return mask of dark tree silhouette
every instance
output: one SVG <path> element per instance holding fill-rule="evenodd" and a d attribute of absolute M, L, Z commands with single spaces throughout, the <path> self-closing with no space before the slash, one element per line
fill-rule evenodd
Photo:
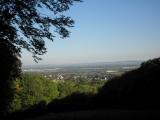
<path fill-rule="evenodd" d="M 9 96 L 12 96 L 7 94 L 12 91 L 8 84 L 20 74 L 20 70 L 21 64 L 19 58 L 21 53 L 21 49 L 23 48 L 32 53 L 33 57 L 36 62 L 41 59 L 38 55 L 42 55 L 46 53 L 45 40 L 47 39 L 53 41 L 56 34 L 61 36 L 62 38 L 69 37 L 69 32 L 67 28 L 72 27 L 75 22 L 69 17 L 64 16 L 62 12 L 67 11 L 74 2 L 79 2 L 82 0 L 0 0 L 0 78 L 1 76 L 0 85 L 0 92 L 1 90 L 0 99 L 0 107 L 1 113 L 5 111 L 6 107 L 7 100 L 9 100 Z M 47 13 L 42 12 L 47 10 Z"/>
<path fill-rule="evenodd" d="M 45 53 L 46 51 L 44 38 L 46 38 L 52 41 L 55 35 L 53 33 L 57 32 L 62 38 L 68 37 L 69 36 L 69 32 L 66 27 L 72 27 L 74 23 L 74 22 L 71 18 L 60 14 L 61 13 L 69 9 L 70 6 L 76 1 L 81 1 L 79 0 L 0 0 L 0 37 L 1 41 L 7 41 L 13 45 L 18 51 L 19 53 L 21 48 L 24 48 L 33 53 L 33 56 L 36 61 L 40 59 L 37 55 L 41 55 Z M 47 11 L 49 12 L 45 13 L 41 12 L 43 11 Z M 51 25 L 53 28 L 55 29 L 51 29 Z M 46 13 L 51 13 L 48 15 Z"/>
<path fill-rule="evenodd" d="M 13 49 L 9 48 L 11 49 L 8 48 L 9 44 L 8 43 L 8 47 L 6 44 L 2 43 L 0 43 L 0 116 L 6 114 L 7 111 L 9 111 L 9 103 L 11 102 L 13 95 L 14 89 L 11 88 L 12 80 L 13 80 L 20 75 L 21 71 L 20 66 L 21 68 L 21 63 L 19 59 L 17 58 L 16 54 L 13 54 Z"/>
<path fill-rule="evenodd" d="M 160 58 L 155 58 L 157 59 L 150 60 L 146 62 L 142 63 L 140 68 L 130 71 L 126 73 L 119 77 L 117 77 L 106 83 L 100 90 L 96 97 L 96 100 L 95 100 L 98 107 L 103 108 L 108 108 L 133 109 L 155 109 L 153 108 L 159 109 L 160 107 L 160 102 L 159 104 L 160 98 L 160 75 Z"/>

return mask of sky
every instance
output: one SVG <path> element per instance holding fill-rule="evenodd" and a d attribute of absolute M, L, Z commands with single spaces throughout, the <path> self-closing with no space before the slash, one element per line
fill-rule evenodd
<path fill-rule="evenodd" d="M 77 3 L 71 7 L 71 9 L 65 13 L 67 15 L 71 17 L 75 20 L 75 27 L 69 29 L 71 33 L 69 38 L 65 39 L 61 39 L 58 35 L 53 42 L 46 40 L 47 54 L 40 57 L 44 60 L 40 60 L 38 64 L 71 64 L 81 63 L 108 62 L 115 61 L 138 60 L 146 60 L 151 59 L 156 57 L 160 57 L 160 0 L 83 0 L 83 3 Z M 37 64 L 33 60 L 32 55 L 24 50 L 23 51 L 22 56 L 21 60 L 22 60 L 23 65 L 28 65 Z"/>

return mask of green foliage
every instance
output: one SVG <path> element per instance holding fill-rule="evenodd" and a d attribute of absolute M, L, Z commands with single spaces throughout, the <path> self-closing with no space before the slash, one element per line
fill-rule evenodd
<path fill-rule="evenodd" d="M 43 85 L 45 86 L 43 92 L 43 96 L 44 98 L 43 99 L 48 103 L 53 100 L 53 99 L 58 97 L 59 95 L 58 87 L 56 83 L 54 83 L 51 81 L 44 80 L 43 82 L 45 83 Z"/>
<path fill-rule="evenodd" d="M 99 88 L 100 87 L 101 87 L 103 82 L 95 83 L 95 84 L 87 82 L 79 83 L 74 82 L 76 81 L 70 81 L 72 80 L 58 82 L 52 81 L 45 78 L 41 75 L 37 74 L 26 73 L 28 74 L 23 74 L 21 78 L 15 80 L 13 86 L 14 92 L 15 90 L 14 97 L 14 98 L 11 104 L 10 105 L 10 112 L 12 112 L 20 110 L 25 110 L 33 106 L 38 104 L 43 101 L 47 104 L 54 100 L 55 99 L 60 99 L 75 93 L 95 94 L 96 94 Z"/>
<path fill-rule="evenodd" d="M 14 85 L 15 87 L 15 91 L 16 91 L 14 99 L 11 105 L 13 109 L 13 111 L 18 110 L 18 108 L 25 110 L 34 105 L 37 104 L 42 101 L 46 101 L 46 103 L 50 102 L 51 100 L 59 95 L 58 91 L 57 86 L 53 85 L 54 84 L 49 81 L 45 80 L 41 75 L 25 74 L 22 77 L 22 78 L 16 80 Z M 20 106 L 22 107 L 17 107 Z"/>
<path fill-rule="evenodd" d="M 91 92 L 96 93 L 96 90 L 94 86 L 91 86 L 87 84 L 82 84 L 84 85 L 79 85 L 79 88 L 78 89 L 80 93 L 93 93 Z"/>
<path fill-rule="evenodd" d="M 8 112 L 11 112 L 19 110 L 22 108 L 22 103 L 21 105 L 22 101 L 20 97 L 21 96 L 15 95 L 13 100 L 10 106 L 10 111 Z"/>
<path fill-rule="evenodd" d="M 22 79 L 21 78 L 22 90 L 21 98 L 23 102 L 22 101 L 22 105 L 25 109 L 29 104 L 29 106 L 33 105 L 42 100 L 42 96 L 43 97 L 41 93 L 43 92 L 43 90 L 41 80 L 42 80 L 41 77 L 37 76 L 29 75 L 24 75 Z"/>
<path fill-rule="evenodd" d="M 67 96 L 71 94 L 72 94 L 72 93 L 77 91 L 77 84 L 75 82 L 71 81 L 67 81 L 63 83 L 59 83 L 58 88 L 60 92 L 60 98 Z"/>

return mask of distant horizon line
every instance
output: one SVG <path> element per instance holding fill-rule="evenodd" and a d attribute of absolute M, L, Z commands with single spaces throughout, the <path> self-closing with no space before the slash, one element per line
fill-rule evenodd
<path fill-rule="evenodd" d="M 22 62 L 22 67 L 29 66 L 33 66 L 31 65 L 36 66 L 41 66 L 42 65 L 43 66 L 48 65 L 46 66 L 51 65 L 56 65 L 54 66 L 61 65 L 59 66 L 63 65 L 61 66 L 66 65 L 79 65 L 90 64 L 94 64 L 107 63 L 118 63 L 131 62 L 137 62 L 141 63 L 145 61 L 148 61 L 146 60 L 118 60 L 114 61 L 102 61 L 88 62 L 81 62 L 77 63 L 79 62 L 75 63 L 55 63 L 43 64 L 39 63 L 31 64 L 23 64 Z"/>

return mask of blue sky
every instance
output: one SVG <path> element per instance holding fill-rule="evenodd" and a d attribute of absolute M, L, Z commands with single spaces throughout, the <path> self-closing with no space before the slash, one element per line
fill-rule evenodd
<path fill-rule="evenodd" d="M 57 36 L 53 42 L 46 41 L 46 45 L 48 49 L 48 53 L 42 56 L 43 60 L 38 63 L 41 64 L 64 64 L 81 63 L 113 61 L 132 60 L 145 60 L 160 56 L 160 0 L 83 0 L 84 2 L 73 5 L 71 8 L 66 14 L 72 17 L 75 21 L 75 27 L 70 29 L 71 33 L 70 38 L 62 39 Z M 30 53 L 23 51 L 22 58 L 22 63 L 25 65 L 31 64 L 35 64 L 32 58 Z"/>

